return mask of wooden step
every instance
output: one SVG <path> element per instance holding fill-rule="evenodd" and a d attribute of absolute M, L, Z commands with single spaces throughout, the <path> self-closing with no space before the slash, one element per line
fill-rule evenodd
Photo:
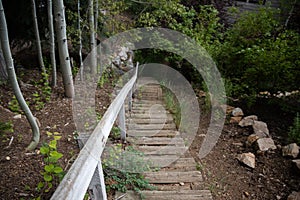
<path fill-rule="evenodd" d="M 146 179 L 150 182 L 148 183 L 163 184 L 182 183 L 186 183 L 199 182 L 203 181 L 202 175 L 200 171 L 186 171 L 182 172 L 180 171 L 159 171 L 157 172 L 148 172 L 144 173 L 145 179 Z"/>
<path fill-rule="evenodd" d="M 137 130 L 128 130 L 127 132 L 128 136 L 143 137 L 173 137 L 179 134 L 179 132 L 178 131 L 170 130 Z"/>
<path fill-rule="evenodd" d="M 186 152 L 188 148 L 186 147 L 167 146 L 163 147 L 159 146 L 139 146 L 137 149 L 142 152 L 146 155 L 181 155 L 185 152 Z"/>
<path fill-rule="evenodd" d="M 139 145 L 167 145 L 172 146 L 170 145 L 177 146 L 186 146 L 184 145 L 184 141 L 183 139 L 178 137 L 178 138 L 160 137 L 146 137 L 136 138 L 128 137 L 128 141 L 134 144 Z"/>
<path fill-rule="evenodd" d="M 121 199 L 124 200 L 143 200 L 141 199 L 150 200 L 213 200 L 212 195 L 210 191 L 208 190 L 183 190 L 181 191 L 141 191 L 142 195 L 135 193 L 137 192 L 131 191 L 127 191 L 125 196 Z M 115 197 L 116 198 L 117 198 L 123 195 L 122 193 L 117 193 Z"/>
<path fill-rule="evenodd" d="M 172 124 L 128 124 L 127 127 L 129 130 L 137 130 L 135 131 L 142 130 L 176 130 L 176 127 L 174 123 L 170 123 Z"/>
<path fill-rule="evenodd" d="M 159 124 L 166 123 L 164 124 L 173 123 L 173 119 L 171 116 L 170 118 L 164 119 L 132 119 L 130 118 L 126 120 L 126 123 L 144 124 Z"/>
<path fill-rule="evenodd" d="M 134 113 L 128 114 L 127 112 L 126 117 L 130 117 L 134 119 L 167 119 L 165 118 L 169 119 L 169 118 L 173 116 L 170 114 L 162 114 L 156 115 L 150 114 L 152 115 L 148 114 L 140 114 Z"/>

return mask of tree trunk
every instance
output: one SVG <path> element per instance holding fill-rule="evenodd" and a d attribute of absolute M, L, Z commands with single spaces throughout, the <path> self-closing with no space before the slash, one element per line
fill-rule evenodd
<path fill-rule="evenodd" d="M 38 54 L 38 58 L 39 64 L 44 74 L 45 72 L 46 74 L 46 71 L 43 60 L 41 44 L 39 33 L 38 23 L 37 20 L 36 9 L 35 0 L 32 0 L 32 11 L 34 26 L 34 30 L 36 39 L 36 43 Z"/>
<path fill-rule="evenodd" d="M 98 38 L 98 32 L 97 34 L 98 29 L 98 25 L 99 11 L 99 4 L 98 0 L 94 0 L 97 2 L 95 2 L 94 17 L 94 23 L 95 21 L 94 25 L 95 33 L 95 38 Z"/>
<path fill-rule="evenodd" d="M 78 31 L 79 37 L 78 35 L 79 39 L 79 54 L 80 70 L 80 80 L 83 80 L 83 68 L 82 53 L 82 38 L 81 23 L 80 7 L 80 0 L 78 0 L 78 4 L 76 5 L 78 5 L 77 10 L 78 8 Z"/>
<path fill-rule="evenodd" d="M 96 74 L 97 72 L 97 66 L 96 49 L 95 32 L 94 14 L 94 7 L 93 0 L 89 0 L 89 19 L 90 37 L 90 47 L 91 53 L 90 51 L 91 58 L 90 56 L 91 61 L 90 62 L 91 72 L 92 74 Z"/>
<path fill-rule="evenodd" d="M 32 114 L 28 106 L 25 101 L 18 84 L 16 75 L 15 73 L 13 61 L 9 44 L 9 43 L 6 20 L 2 3 L 2 0 L 0 0 L 0 35 L 3 53 L 6 63 L 8 74 L 9 80 L 12 86 L 15 95 L 18 101 L 20 106 L 24 112 L 27 118 L 27 119 L 31 126 L 33 134 L 33 138 L 32 141 L 27 148 L 27 150 L 34 150 L 38 144 L 39 143 L 40 135 L 39 128 L 36 121 L 35 117 Z"/>
<path fill-rule="evenodd" d="M 2 83 L 7 81 L 8 80 L 8 76 L 6 66 L 5 60 L 3 56 L 1 41 L 0 42 L 0 84 L 2 84 Z"/>
<path fill-rule="evenodd" d="M 49 42 L 50 50 L 50 54 L 52 69 L 52 85 L 54 88 L 57 84 L 57 76 L 56 67 L 55 50 L 55 45 L 54 34 L 53 17 L 52 0 L 48 0 L 48 22 L 50 37 Z"/>
<path fill-rule="evenodd" d="M 72 73 L 71 68 L 70 59 L 68 49 L 68 45 L 66 33 L 66 27 L 65 14 L 63 0 L 54 0 L 54 9 L 56 25 L 56 29 L 58 44 L 59 57 L 60 61 L 60 65 L 62 73 L 63 81 L 65 92 L 66 97 L 72 98 L 74 95 L 74 89 Z"/>

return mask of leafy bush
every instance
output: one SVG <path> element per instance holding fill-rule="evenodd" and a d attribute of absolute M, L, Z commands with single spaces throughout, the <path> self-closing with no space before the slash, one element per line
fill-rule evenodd
<path fill-rule="evenodd" d="M 298 112 L 295 118 L 294 117 L 294 122 L 292 126 L 291 125 L 289 132 L 289 136 L 288 134 L 290 142 L 297 142 L 295 143 L 300 144 L 300 117 Z"/>
<path fill-rule="evenodd" d="M 223 76 L 230 82 L 232 95 L 236 97 L 246 97 L 253 100 L 258 92 L 267 91 L 271 93 L 275 93 L 279 91 L 290 91 L 299 88 L 300 82 L 299 78 L 300 74 L 299 67 L 300 61 L 299 57 L 300 53 L 299 45 L 300 39 L 299 34 L 292 31 L 282 29 L 278 21 L 275 17 L 277 12 L 270 8 L 266 7 L 259 10 L 259 12 L 252 12 L 244 13 L 230 29 L 225 34 L 225 39 L 219 50 L 215 58 L 221 71 Z"/>
<path fill-rule="evenodd" d="M 121 144 L 117 144 L 108 150 L 108 155 L 104 157 L 103 162 L 102 160 L 103 168 L 107 185 L 107 190 L 115 190 L 125 192 L 129 189 L 133 189 L 134 191 L 138 192 L 142 189 L 146 188 L 147 189 L 152 189 L 149 183 L 143 176 L 141 173 L 145 171 L 149 171 L 149 163 L 145 162 L 143 158 L 143 153 L 136 151 L 133 147 L 129 146 L 124 151 Z"/>
<path fill-rule="evenodd" d="M 63 169 L 58 162 L 59 159 L 63 157 L 63 154 L 57 151 L 57 141 L 60 140 L 61 136 L 57 132 L 51 133 L 52 132 L 47 132 L 48 137 L 53 137 L 53 141 L 52 139 L 49 143 L 44 143 L 40 148 L 40 153 L 44 156 L 44 160 L 45 164 L 44 169 L 41 173 L 43 176 L 43 181 L 39 182 L 37 186 L 37 190 L 43 192 L 48 193 L 53 186 L 53 184 L 55 184 L 59 183 L 62 179 L 64 175 L 64 173 Z"/>

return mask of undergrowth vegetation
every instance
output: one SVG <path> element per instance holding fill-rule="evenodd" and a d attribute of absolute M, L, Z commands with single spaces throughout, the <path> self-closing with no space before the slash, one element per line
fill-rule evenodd
<path fill-rule="evenodd" d="M 293 125 L 291 126 L 289 132 L 289 136 L 288 134 L 290 142 L 294 142 L 298 144 L 299 146 L 300 144 L 300 117 L 298 112 L 296 116 L 295 116 Z"/>

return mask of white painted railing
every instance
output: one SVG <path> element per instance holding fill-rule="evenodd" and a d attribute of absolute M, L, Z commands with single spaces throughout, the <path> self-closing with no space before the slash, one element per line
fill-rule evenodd
<path fill-rule="evenodd" d="M 137 79 L 138 68 L 138 64 L 137 64 L 134 75 L 121 90 L 109 107 L 89 138 L 66 175 L 59 185 L 50 200 L 82 200 L 84 197 L 88 189 L 92 191 L 93 195 L 92 199 L 101 200 L 106 200 L 107 198 L 101 161 L 100 158 L 104 149 L 107 140 L 114 123 L 119 116 L 119 125 L 125 128 L 125 109 L 124 102 L 129 93 L 129 107 L 131 104 L 131 97 L 133 88 Z M 126 136 L 126 132 L 124 128 L 121 134 L 121 138 L 125 140 Z"/>

